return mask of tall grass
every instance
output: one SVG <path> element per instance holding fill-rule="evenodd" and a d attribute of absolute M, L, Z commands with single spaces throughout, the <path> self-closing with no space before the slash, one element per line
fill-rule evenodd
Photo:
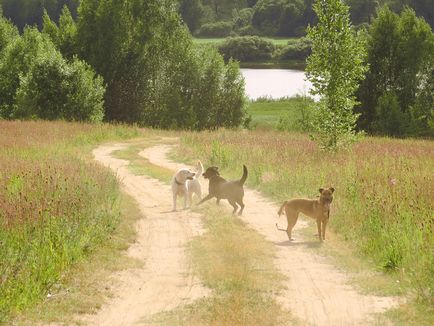
<path fill-rule="evenodd" d="M 306 135 L 257 131 L 253 132 L 243 132 L 222 131 L 213 133 L 184 134 L 178 155 L 185 158 L 200 158 L 207 164 L 219 165 L 225 176 L 238 178 L 242 164 L 246 164 L 250 171 L 248 182 L 277 200 L 282 200 L 295 196 L 317 197 L 319 187 L 331 185 L 337 188 L 331 218 L 332 227 L 355 245 L 365 255 L 372 258 L 378 266 L 389 272 L 398 274 L 416 294 L 426 302 L 432 302 L 434 295 L 434 200 L 433 174 L 434 168 L 434 143 L 430 141 L 417 140 L 398 140 L 383 138 L 366 138 L 354 146 L 351 151 L 331 154 L 320 151 L 314 143 L 310 141 Z"/>
<path fill-rule="evenodd" d="M 104 140 L 131 137 L 138 134 L 137 129 L 118 126 L 78 124 L 58 122 L 10 122 L 0 121 L 0 241 L 2 249 L 0 253 L 0 323 L 5 321 L 12 314 L 30 305 L 49 292 L 50 288 L 68 266 L 78 260 L 107 236 L 117 225 L 119 217 L 118 197 L 119 193 L 116 179 L 106 170 L 82 159 L 86 146 Z"/>

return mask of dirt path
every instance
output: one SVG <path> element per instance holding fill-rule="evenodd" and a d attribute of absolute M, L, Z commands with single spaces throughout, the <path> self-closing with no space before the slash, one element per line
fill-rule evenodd
<path fill-rule="evenodd" d="M 303 321 L 310 325 L 365 325 L 373 322 L 372 314 L 382 312 L 398 303 L 395 299 L 388 297 L 381 297 L 360 294 L 348 284 L 348 276 L 328 262 L 326 258 L 320 256 L 314 252 L 313 247 L 320 245 L 316 239 L 311 241 L 303 238 L 297 230 L 306 227 L 306 223 L 298 222 L 294 234 L 298 241 L 289 243 L 285 232 L 277 232 L 275 226 L 278 207 L 255 191 L 246 190 L 244 200 L 246 207 L 242 218 L 248 225 L 264 235 L 267 240 L 275 244 L 277 251 L 275 263 L 281 273 L 288 277 L 284 284 L 286 288 L 278 299 L 284 307 L 288 308 L 291 312 Z M 167 158 L 167 154 L 172 150 L 173 146 L 165 145 L 158 145 L 144 150 L 140 154 L 154 164 L 174 170 L 186 165 L 175 163 Z M 202 189 L 206 195 L 207 191 L 207 183 L 202 179 Z M 286 228 L 286 223 L 283 217 L 279 220 L 280 225 Z"/>
<path fill-rule="evenodd" d="M 208 291 L 192 276 L 191 263 L 187 259 L 185 253 L 185 244 L 194 236 L 202 232 L 199 216 L 189 212 L 166 213 L 171 210 L 170 187 L 152 178 L 133 175 L 128 169 L 128 161 L 123 160 L 112 157 L 111 152 L 127 147 L 121 144 L 106 146 L 101 146 L 93 151 L 94 159 L 112 169 L 117 175 L 121 182 L 123 190 L 132 196 L 138 202 L 143 215 L 137 225 L 137 241 L 129 248 L 128 255 L 144 262 L 143 267 L 124 271 L 114 276 L 113 297 L 96 315 L 85 316 L 83 322 L 87 325 L 131 325 L 139 323 L 152 314 L 165 310 L 169 310 L 203 296 L 207 295 Z"/>

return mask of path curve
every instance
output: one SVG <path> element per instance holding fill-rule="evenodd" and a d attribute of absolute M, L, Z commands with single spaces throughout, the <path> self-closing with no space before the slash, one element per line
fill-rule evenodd
<path fill-rule="evenodd" d="M 363 325 L 375 323 L 372 314 L 382 312 L 397 305 L 397 298 L 359 294 L 349 283 L 349 279 L 347 275 L 329 262 L 327 258 L 319 256 L 311 249 L 319 245 L 318 240 L 306 240 L 296 231 L 307 226 L 305 222 L 299 221 L 294 229 L 297 241 L 290 243 L 285 232 L 277 232 L 275 226 L 277 215 L 278 206 L 268 200 L 257 191 L 246 189 L 244 201 L 246 206 L 242 218 L 248 225 L 263 235 L 269 241 L 275 244 L 277 253 L 275 260 L 275 264 L 279 271 L 287 277 L 284 282 L 285 288 L 278 298 L 279 302 L 301 320 L 310 325 Z M 144 149 L 139 155 L 149 160 L 153 164 L 175 170 L 186 165 L 176 163 L 168 159 L 168 153 L 175 147 L 171 145 L 158 145 Z M 203 191 L 206 195 L 208 187 L 203 178 L 201 178 Z M 283 226 L 287 226 L 283 216 L 278 222 Z"/>
<path fill-rule="evenodd" d="M 142 322 L 151 315 L 162 311 L 169 310 L 207 295 L 210 291 L 203 287 L 197 278 L 193 277 L 191 263 L 185 254 L 185 244 L 195 236 L 202 233 L 201 221 L 198 215 L 187 211 L 171 213 L 171 199 L 169 186 L 149 177 L 133 175 L 128 169 L 129 161 L 113 158 L 112 152 L 126 148 L 126 144 L 103 145 L 95 149 L 93 153 L 95 160 L 112 169 L 120 180 L 122 189 L 134 198 L 138 203 L 143 216 L 137 223 L 137 235 L 136 242 L 128 249 L 128 255 L 145 263 L 142 268 L 129 269 L 116 274 L 114 278 L 113 298 L 108 301 L 95 315 L 88 315 L 83 318 L 83 322 L 87 325 L 108 325 L 112 326 L 131 325 Z"/>

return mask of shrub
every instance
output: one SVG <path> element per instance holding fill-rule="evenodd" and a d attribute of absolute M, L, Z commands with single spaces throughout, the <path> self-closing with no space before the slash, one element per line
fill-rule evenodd
<path fill-rule="evenodd" d="M 251 25 L 248 25 L 243 27 L 238 30 L 238 34 L 241 36 L 249 36 L 260 35 L 260 33 L 256 28 Z"/>
<path fill-rule="evenodd" d="M 70 121 L 78 121 L 101 122 L 103 117 L 103 97 L 105 91 L 101 77 L 97 77 L 90 67 L 84 62 L 75 58 L 69 65 L 58 52 L 55 55 L 39 58 L 37 62 L 33 65 L 29 73 L 21 80 L 21 84 L 17 94 L 17 110 L 14 118 L 30 118 L 34 117 L 49 120 L 55 120 L 60 119 Z"/>
<path fill-rule="evenodd" d="M 290 60 L 305 60 L 311 53 L 311 43 L 307 38 L 302 38 L 293 42 L 288 42 L 288 45 L 278 49 L 276 52 L 275 57 L 276 59 L 281 61 Z"/>
<path fill-rule="evenodd" d="M 52 53 L 56 53 L 55 46 L 48 37 L 39 33 L 37 29 L 33 28 L 26 28 L 22 36 L 15 38 L 5 50 L 0 59 L 0 117 L 7 119 L 13 118 L 15 107 L 15 96 L 20 84 L 20 76 L 25 76 L 28 72 L 36 59 L 44 54 Z"/>
<path fill-rule="evenodd" d="M 69 64 L 62 56 L 48 36 L 41 33 L 35 28 L 26 28 L 22 37 L 18 37 L 9 45 L 0 61 L 0 117 L 7 119 L 27 118 L 58 119 L 98 122 L 102 120 L 103 114 L 103 105 L 102 98 L 104 91 L 102 79 L 95 76 L 93 70 L 85 63 L 74 58 Z"/>
<path fill-rule="evenodd" d="M 207 37 L 225 37 L 229 36 L 231 32 L 233 27 L 233 23 L 231 22 L 224 21 L 221 21 L 213 23 L 208 23 L 201 26 L 198 33 L 198 36 Z"/>
<path fill-rule="evenodd" d="M 245 36 L 241 37 L 234 37 L 226 39 L 224 43 L 219 46 L 219 51 L 227 61 L 231 58 L 240 61 L 258 61 L 267 60 L 271 59 L 275 48 L 274 44 L 270 41 L 264 39 L 257 36 Z"/>

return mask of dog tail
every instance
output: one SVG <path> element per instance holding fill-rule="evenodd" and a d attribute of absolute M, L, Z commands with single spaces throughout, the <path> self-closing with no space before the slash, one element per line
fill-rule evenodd
<path fill-rule="evenodd" d="M 248 171 L 246 166 L 244 164 L 243 166 L 243 174 L 240 180 L 239 179 L 239 184 L 242 185 L 244 184 L 246 180 L 248 175 Z"/>
<path fill-rule="evenodd" d="M 198 179 L 202 174 L 204 169 L 203 170 L 203 166 L 200 160 L 198 160 L 197 165 L 197 169 L 198 167 L 196 175 Z"/>
<path fill-rule="evenodd" d="M 278 214 L 280 217 L 283 213 L 283 211 L 287 203 L 287 201 L 284 201 L 284 202 L 280 208 L 278 212 Z"/>

